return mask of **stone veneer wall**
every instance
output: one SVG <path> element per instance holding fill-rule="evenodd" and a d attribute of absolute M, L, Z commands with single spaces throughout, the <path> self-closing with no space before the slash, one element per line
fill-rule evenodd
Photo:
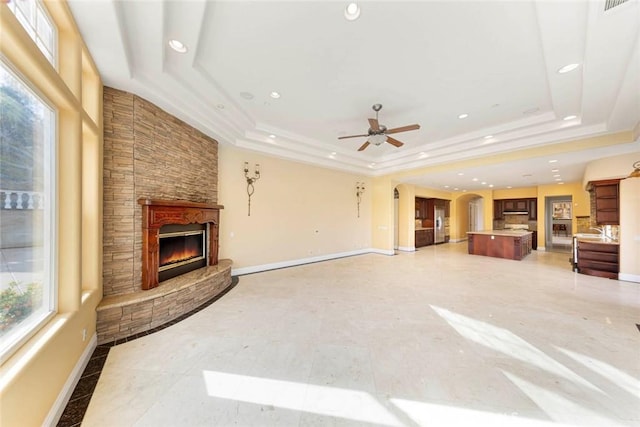
<path fill-rule="evenodd" d="M 141 207 L 136 201 L 143 197 L 156 199 L 185 200 L 217 204 L 218 158 L 218 142 L 167 113 L 146 100 L 132 94 L 111 88 L 104 87 L 104 181 L 103 296 L 121 295 L 141 291 Z"/>

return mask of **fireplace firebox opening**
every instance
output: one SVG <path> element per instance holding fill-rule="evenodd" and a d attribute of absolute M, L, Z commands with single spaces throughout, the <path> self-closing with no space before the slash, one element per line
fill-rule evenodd
<path fill-rule="evenodd" d="M 158 238 L 159 245 L 158 268 L 158 278 L 160 282 L 196 269 L 203 267 L 207 265 L 207 244 L 208 224 L 190 224 L 184 225 L 172 224 L 160 227 Z"/>

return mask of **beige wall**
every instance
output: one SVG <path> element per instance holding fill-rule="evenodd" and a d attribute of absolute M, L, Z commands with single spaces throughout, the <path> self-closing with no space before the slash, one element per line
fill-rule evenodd
<path fill-rule="evenodd" d="M 508 189 L 498 189 L 493 191 L 493 200 L 509 199 L 530 198 L 536 198 L 539 190 L 535 187 L 524 187 Z"/>
<path fill-rule="evenodd" d="M 372 201 L 377 191 L 370 178 L 362 176 L 280 159 L 225 145 L 219 145 L 219 189 L 218 202 L 225 207 L 221 212 L 220 241 L 220 258 L 232 258 L 234 271 L 245 271 L 249 268 L 367 249 L 371 248 Z M 261 178 L 254 185 L 255 191 L 251 199 L 251 215 L 248 216 L 247 184 L 243 170 L 245 161 L 249 162 L 251 176 L 256 163 L 260 164 Z M 356 182 L 364 182 L 366 188 L 361 200 L 360 217 L 357 217 Z"/>
<path fill-rule="evenodd" d="M 623 179 L 620 183 L 620 196 L 621 200 L 620 207 L 620 228 L 621 232 L 620 237 L 620 279 L 629 281 L 640 282 L 640 178 Z"/>
<path fill-rule="evenodd" d="M 57 313 L 35 335 L 30 338 L 0 366 L 0 426 L 34 426 L 54 422 L 55 402 L 64 403 L 67 382 L 78 367 L 83 354 L 90 354 L 96 323 L 96 308 L 102 296 L 101 268 L 102 269 L 102 88 L 100 78 L 76 28 L 65 2 L 45 2 L 60 33 L 58 71 L 50 65 L 4 3 L 0 3 L 0 51 L 36 88 L 57 110 L 57 138 L 61 143 L 57 147 L 57 236 L 65 236 L 57 241 Z M 88 338 L 83 340 L 83 329 Z"/>
<path fill-rule="evenodd" d="M 406 184 L 400 184 L 396 186 L 399 193 L 398 230 L 399 234 L 398 243 L 399 249 L 407 251 L 415 250 L 415 186 Z"/>

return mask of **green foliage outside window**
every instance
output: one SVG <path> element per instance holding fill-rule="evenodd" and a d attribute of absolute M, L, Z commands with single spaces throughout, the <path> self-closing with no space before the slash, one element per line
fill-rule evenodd
<path fill-rule="evenodd" d="M 14 326 L 29 316 L 34 308 L 40 307 L 42 303 L 42 292 L 41 285 L 37 283 L 31 283 L 24 289 L 15 282 L 11 282 L 8 287 L 0 292 L 0 337 Z"/>

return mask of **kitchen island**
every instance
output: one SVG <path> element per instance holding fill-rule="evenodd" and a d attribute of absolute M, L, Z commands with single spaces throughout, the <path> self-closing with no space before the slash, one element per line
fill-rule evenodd
<path fill-rule="evenodd" d="M 532 238 L 533 232 L 524 230 L 490 230 L 484 231 L 467 232 L 468 238 L 468 253 L 472 254 L 517 260 L 521 260 L 531 252 L 532 248 Z"/>

